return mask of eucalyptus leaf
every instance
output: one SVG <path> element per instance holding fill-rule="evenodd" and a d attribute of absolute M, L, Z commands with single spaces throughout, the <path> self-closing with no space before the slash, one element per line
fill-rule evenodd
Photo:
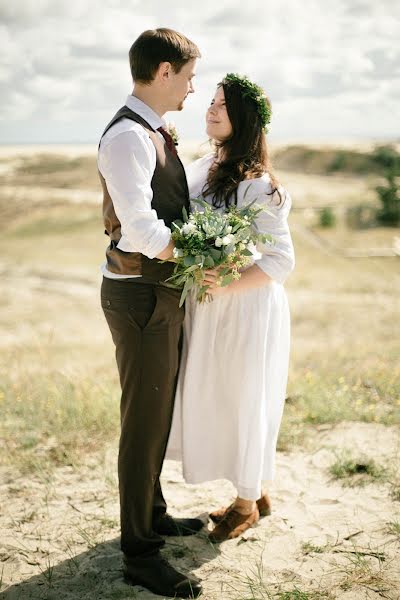
<path fill-rule="evenodd" d="M 184 286 L 182 292 L 179 304 L 179 307 L 181 307 L 185 301 L 186 298 L 189 291 L 192 287 L 194 283 L 194 281 L 192 278 L 188 278 L 186 281 Z"/>
<path fill-rule="evenodd" d="M 195 264 L 185 269 L 185 273 L 189 273 L 194 271 L 198 269 L 199 269 L 199 265 L 197 264 Z"/>
<path fill-rule="evenodd" d="M 220 284 L 222 288 L 228 285 L 233 282 L 234 279 L 232 274 L 228 274 L 230 275 L 225 275 L 222 279 Z"/>
<path fill-rule="evenodd" d="M 203 200 L 201 196 L 197 198 L 192 200 L 192 202 L 201 206 L 204 208 L 209 208 L 210 206 L 204 199 Z"/>
<path fill-rule="evenodd" d="M 183 258 L 183 262 L 184 266 L 191 266 L 195 264 L 195 257 L 188 255 L 190 256 L 186 256 Z"/>
<path fill-rule="evenodd" d="M 175 220 L 177 221 L 172 222 L 171 227 L 174 231 L 174 229 L 180 232 L 181 227 L 183 226 L 183 222 L 179 220 Z"/>
<path fill-rule="evenodd" d="M 217 260 L 221 258 L 222 253 L 223 252 L 214 248 L 210 247 L 210 249 L 209 251 L 213 259 Z"/>

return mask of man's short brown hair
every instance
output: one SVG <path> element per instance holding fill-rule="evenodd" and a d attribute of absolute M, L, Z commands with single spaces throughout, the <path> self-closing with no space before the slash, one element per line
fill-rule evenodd
<path fill-rule="evenodd" d="M 147 30 L 142 33 L 133 44 L 129 52 L 129 57 L 131 72 L 134 81 L 145 83 L 149 83 L 153 80 L 158 67 L 161 62 L 170 62 L 175 72 L 178 73 L 185 64 L 191 60 L 201 56 L 199 49 L 194 43 L 183 35 L 173 30 L 165 28 L 160 28 L 152 30 Z"/>

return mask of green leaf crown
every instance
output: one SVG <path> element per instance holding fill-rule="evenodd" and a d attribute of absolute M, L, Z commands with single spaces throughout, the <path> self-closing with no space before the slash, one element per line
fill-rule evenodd
<path fill-rule="evenodd" d="M 257 111 L 260 117 L 262 126 L 265 131 L 268 131 L 267 126 L 270 122 L 272 113 L 269 100 L 261 87 L 249 80 L 247 76 L 243 76 L 233 73 L 229 73 L 222 79 L 222 84 L 235 84 L 239 86 L 244 97 L 249 98 L 254 101 L 257 107 Z"/>

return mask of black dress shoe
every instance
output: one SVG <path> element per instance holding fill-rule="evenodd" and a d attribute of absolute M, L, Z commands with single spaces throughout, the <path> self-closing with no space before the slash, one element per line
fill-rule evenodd
<path fill-rule="evenodd" d="M 199 580 L 194 577 L 189 577 L 177 571 L 159 554 L 145 558 L 129 559 L 124 559 L 124 575 L 126 583 L 133 585 L 139 585 L 144 587 L 154 593 L 166 597 L 195 598 L 201 594 L 202 588 Z"/>
<path fill-rule="evenodd" d="M 174 518 L 166 513 L 153 527 L 153 530 L 160 535 L 169 536 L 185 536 L 194 535 L 204 527 L 204 524 L 202 520 L 194 518 Z"/>

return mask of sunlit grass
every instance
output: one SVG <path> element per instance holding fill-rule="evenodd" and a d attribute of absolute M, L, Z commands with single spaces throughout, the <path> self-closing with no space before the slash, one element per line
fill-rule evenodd
<path fill-rule="evenodd" d="M 58 465 L 74 465 L 82 461 L 88 452 L 99 450 L 106 440 L 115 439 L 118 429 L 118 409 L 119 405 L 118 388 L 115 382 L 98 379 L 66 376 L 55 370 L 32 377 L 32 375 L 22 376 L 16 381 L 7 378 L 3 379 L 0 390 L 1 437 L 4 448 L 0 455 L 2 464 L 14 465 L 23 473 L 49 469 Z"/>
<path fill-rule="evenodd" d="M 366 365 L 364 372 L 347 373 L 338 376 L 343 366 L 340 360 L 336 363 L 332 361 L 330 372 L 316 368 L 314 372 L 306 369 L 293 373 L 289 380 L 288 392 L 278 446 L 283 450 L 299 443 L 304 434 L 305 427 L 312 430 L 315 425 L 334 424 L 344 421 L 354 421 L 392 425 L 400 423 L 400 369 L 375 370 Z"/>
<path fill-rule="evenodd" d="M 37 185 L 50 193 L 30 212 L 30 204 L 18 203 L 8 236 L 0 242 L 0 249 L 7 279 L 5 290 L 0 299 L 1 309 L 0 326 L 11 341 L 3 346 L 5 362 L 1 384 L 0 420 L 6 450 L 1 460 L 34 468 L 34 464 L 65 464 L 100 446 L 105 439 L 117 438 L 119 387 L 111 339 L 99 306 L 100 267 L 107 241 L 103 233 L 99 190 L 99 204 L 62 204 L 51 197 L 51 187 L 70 187 L 71 174 L 76 175 L 77 187 L 98 189 L 95 157 L 71 159 L 42 155 L 28 159 L 6 178 L 8 185 Z M 291 218 L 297 261 L 296 269 L 286 284 L 292 314 L 292 347 L 287 398 L 279 440 L 279 449 L 288 449 L 305 444 L 317 427 L 348 420 L 390 425 L 400 423 L 400 368 L 396 359 L 400 352 L 399 336 L 393 335 L 398 318 L 397 300 L 399 287 L 398 266 L 395 260 L 368 259 L 361 263 L 319 251 L 302 234 L 307 218 L 294 211 Z M 370 238 L 373 245 L 390 243 L 394 232 L 382 229 L 359 232 L 347 230 L 342 223 L 324 234 L 341 246 L 367 243 Z M 339 196 L 346 202 L 349 185 L 338 178 L 334 183 L 344 191 Z M 302 201 L 312 202 L 312 193 L 302 191 Z M 307 181 L 321 187 L 321 180 L 309 177 Z M 8 210 L 11 200 L 7 196 L 3 208 Z M 294 209 L 300 200 L 293 193 Z M 85 288 L 79 296 L 79 283 Z M 23 284 L 31 278 L 29 286 Z"/>

